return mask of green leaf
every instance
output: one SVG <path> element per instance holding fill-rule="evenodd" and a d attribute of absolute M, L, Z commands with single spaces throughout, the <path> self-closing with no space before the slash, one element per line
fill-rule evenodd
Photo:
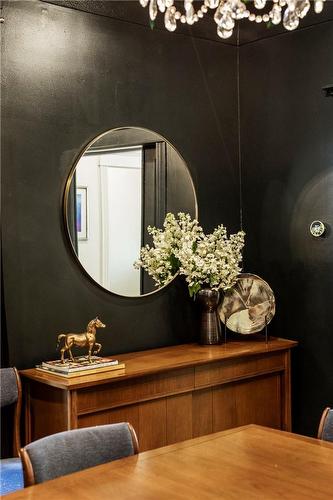
<path fill-rule="evenodd" d="M 155 25 L 155 20 L 151 20 L 150 18 L 149 22 L 151 30 L 153 30 Z"/>
<path fill-rule="evenodd" d="M 171 266 L 172 274 L 174 274 L 179 270 L 180 266 L 180 262 L 178 258 L 173 254 L 171 254 L 169 258 L 169 259 Z"/>
<path fill-rule="evenodd" d="M 271 20 L 267 22 L 266 25 L 267 29 L 269 29 L 273 27 L 273 22 L 272 24 Z"/>
<path fill-rule="evenodd" d="M 195 296 L 200 289 L 201 289 L 201 285 L 198 283 L 194 283 L 193 285 L 189 286 L 188 285 L 189 293 L 190 297 L 191 297 Z"/>

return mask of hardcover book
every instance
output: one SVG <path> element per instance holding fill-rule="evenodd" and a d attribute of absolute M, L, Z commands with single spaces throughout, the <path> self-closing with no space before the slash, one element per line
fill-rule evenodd
<path fill-rule="evenodd" d="M 45 373 L 46 372 L 50 373 L 53 375 L 69 378 L 73 377 L 77 377 L 81 376 L 86 375 L 96 374 L 104 372 L 109 372 L 124 369 L 126 364 L 122 363 L 116 363 L 118 364 L 113 364 L 106 366 L 93 366 L 90 368 L 81 370 L 77 369 L 70 371 L 63 371 L 53 367 L 49 367 L 41 365 L 36 365 L 36 369 Z"/>
<path fill-rule="evenodd" d="M 94 356 L 91 357 L 91 362 L 89 362 L 87 356 L 75 357 L 73 362 L 69 360 L 65 360 L 65 363 L 62 363 L 61 360 L 57 360 L 42 362 L 42 367 L 52 369 L 66 373 L 69 372 L 89 370 L 106 366 L 111 366 L 119 364 L 117 360 L 111 358 Z"/>

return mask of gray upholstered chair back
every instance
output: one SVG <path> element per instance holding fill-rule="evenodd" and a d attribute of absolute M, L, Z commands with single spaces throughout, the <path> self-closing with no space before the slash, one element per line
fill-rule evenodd
<path fill-rule="evenodd" d="M 14 403 L 18 400 L 18 390 L 17 379 L 14 368 L 1 368 L 0 371 L 1 384 L 0 385 L 1 389 L 0 392 L 0 398 L 1 408 L 10 405 Z"/>
<path fill-rule="evenodd" d="M 318 432 L 318 438 L 326 441 L 330 441 L 333 442 L 333 409 L 329 408 L 326 408 L 323 413 L 321 419 Z"/>
<path fill-rule="evenodd" d="M 13 405 L 14 414 L 13 416 L 14 420 L 13 424 L 13 451 L 15 456 L 19 456 L 20 444 L 20 421 L 22 397 L 21 383 L 18 371 L 14 368 L 0 368 L 0 402 L 1 408 L 8 406 Z"/>
<path fill-rule="evenodd" d="M 119 423 L 72 430 L 59 433 L 40 439 L 27 445 L 21 452 L 25 475 L 25 486 L 38 483 L 94 466 L 132 455 L 138 452 L 135 431 L 128 423 Z M 33 479 L 29 478 L 29 469 L 33 474 Z"/>

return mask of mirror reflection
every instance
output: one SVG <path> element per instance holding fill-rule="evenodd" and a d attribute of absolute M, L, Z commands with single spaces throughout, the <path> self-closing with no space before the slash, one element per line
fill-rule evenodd
<path fill-rule="evenodd" d="M 197 204 L 193 183 L 188 169 L 182 157 L 168 141 L 157 133 L 144 129 L 129 127 L 109 131 L 95 139 L 84 151 L 72 170 L 66 187 L 64 208 L 68 233 L 74 252 L 82 267 L 94 281 L 107 290 L 123 296 L 138 296 L 147 294 L 157 290 L 153 280 L 141 269 L 135 269 L 133 264 L 139 258 L 140 248 L 151 241 L 146 229 L 148 225 L 162 227 L 166 212 L 177 213 L 181 211 L 197 218 Z"/>

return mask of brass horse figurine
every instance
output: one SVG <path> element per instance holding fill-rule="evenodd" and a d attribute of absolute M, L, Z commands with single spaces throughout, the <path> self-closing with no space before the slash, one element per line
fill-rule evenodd
<path fill-rule="evenodd" d="M 65 351 L 68 351 L 70 356 L 71 361 L 75 361 L 71 350 L 72 346 L 84 347 L 88 347 L 88 359 L 91 364 L 91 356 L 93 348 L 96 347 L 98 348 L 92 353 L 95 355 L 99 353 L 102 347 L 103 346 L 95 341 L 97 328 L 105 328 L 106 325 L 101 322 L 97 316 L 87 324 L 87 331 L 79 334 L 74 333 L 60 334 L 58 336 L 57 349 L 59 348 L 61 340 L 64 339 L 63 347 L 60 349 L 61 355 L 61 362 L 65 363 L 64 355 Z"/>

